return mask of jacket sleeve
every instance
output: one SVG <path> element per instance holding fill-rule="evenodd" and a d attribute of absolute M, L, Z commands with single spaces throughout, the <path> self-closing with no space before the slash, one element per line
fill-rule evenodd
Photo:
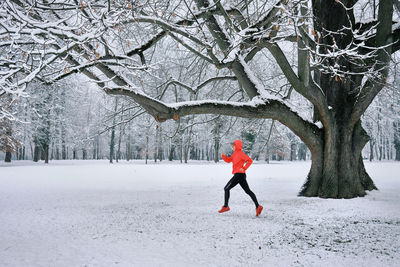
<path fill-rule="evenodd" d="M 227 157 L 224 153 L 222 156 L 222 158 L 223 160 L 228 163 L 232 162 L 232 155 L 231 157 Z"/>
<path fill-rule="evenodd" d="M 253 160 L 248 156 L 244 153 L 243 154 L 243 158 L 245 162 L 246 161 L 245 167 L 244 165 L 243 168 L 245 170 L 247 170 L 253 162 Z"/>

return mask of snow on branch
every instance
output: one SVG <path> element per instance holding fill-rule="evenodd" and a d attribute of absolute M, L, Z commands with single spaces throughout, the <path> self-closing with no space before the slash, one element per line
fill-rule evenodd
<path fill-rule="evenodd" d="M 193 114 L 215 114 L 248 118 L 273 118 L 283 123 L 293 131 L 301 136 L 311 149 L 321 144 L 319 136 L 321 133 L 320 129 L 314 124 L 303 119 L 289 107 L 281 101 L 277 99 L 265 99 L 261 97 L 256 97 L 247 102 L 222 101 L 216 100 L 209 100 L 187 101 L 175 103 L 166 103 L 148 96 L 142 92 L 125 87 L 108 87 L 104 89 L 106 93 L 113 95 L 124 95 L 130 97 L 143 106 L 145 110 L 152 114 L 157 121 L 162 122 L 171 119 L 177 120 L 181 117 Z"/>
<path fill-rule="evenodd" d="M 208 79 L 195 87 L 192 87 L 184 83 L 174 79 L 170 80 L 165 86 L 166 90 L 167 89 L 169 85 L 174 84 L 178 85 L 186 89 L 193 94 L 197 94 L 200 89 L 210 83 L 214 81 L 223 80 L 237 80 L 236 76 L 220 76 L 218 77 L 213 77 Z"/>

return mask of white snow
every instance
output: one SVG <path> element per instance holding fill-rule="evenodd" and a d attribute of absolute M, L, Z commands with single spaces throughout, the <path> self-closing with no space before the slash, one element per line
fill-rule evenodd
<path fill-rule="evenodd" d="M 241 266 L 398 266 L 400 259 L 400 164 L 391 162 L 375 163 L 366 162 L 366 167 L 380 190 L 371 192 L 365 197 L 347 200 L 339 200 L 297 197 L 297 193 L 303 183 L 310 166 L 310 162 L 273 162 L 269 164 L 255 162 L 247 171 L 247 181 L 265 209 L 260 217 L 255 217 L 255 208 L 250 198 L 237 186 L 231 191 L 230 212 L 218 215 L 217 210 L 223 205 L 223 187 L 231 177 L 231 164 L 191 163 L 187 165 L 167 162 L 145 165 L 141 162 L 110 164 L 105 161 L 53 161 L 48 165 L 25 162 L 15 162 L 9 165 L 0 163 L 0 266 Z"/>
<path fill-rule="evenodd" d="M 178 109 L 184 106 L 197 106 L 206 104 L 225 105 L 237 107 L 256 107 L 260 105 L 264 105 L 268 99 L 264 99 L 261 97 L 257 96 L 252 99 L 252 100 L 245 102 L 228 101 L 218 100 L 201 100 L 187 101 L 183 101 L 175 103 L 165 103 L 163 104 L 167 106 L 174 109 Z"/>
<path fill-rule="evenodd" d="M 319 128 L 322 129 L 323 127 L 323 125 L 321 121 L 317 121 L 316 123 L 315 121 L 315 125 Z"/>

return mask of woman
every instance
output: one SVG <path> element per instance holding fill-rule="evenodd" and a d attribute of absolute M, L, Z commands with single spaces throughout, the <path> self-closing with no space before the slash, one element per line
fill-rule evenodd
<path fill-rule="evenodd" d="M 249 168 L 253 161 L 250 157 L 249 157 L 241 150 L 243 146 L 241 140 L 236 140 L 231 144 L 234 151 L 230 158 L 223 154 L 222 155 L 222 159 L 228 163 L 233 162 L 233 170 L 232 172 L 234 175 L 226 185 L 224 188 L 225 192 L 225 201 L 224 205 L 218 213 L 222 213 L 230 210 L 228 205 L 230 194 L 230 190 L 234 187 L 239 183 L 245 192 L 251 197 L 255 204 L 256 208 L 256 216 L 259 216 L 261 214 L 263 207 L 259 205 L 256 197 L 254 193 L 250 189 L 246 180 L 246 176 L 245 171 Z"/>

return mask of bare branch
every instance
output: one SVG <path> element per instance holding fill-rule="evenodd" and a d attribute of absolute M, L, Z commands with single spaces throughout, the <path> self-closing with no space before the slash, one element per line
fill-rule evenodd
<path fill-rule="evenodd" d="M 316 149 L 321 146 L 321 140 L 322 133 L 320 129 L 312 123 L 304 120 L 298 114 L 294 112 L 282 102 L 277 100 L 269 100 L 265 102 L 259 99 L 255 99 L 247 103 L 220 101 L 191 101 L 172 104 L 167 104 L 134 91 L 125 88 L 118 87 L 114 88 L 104 88 L 108 94 L 129 96 L 139 103 L 144 103 L 152 109 L 145 109 L 154 116 L 156 120 L 162 122 L 171 119 L 178 119 L 183 116 L 195 114 L 215 114 L 247 118 L 271 118 L 279 121 L 288 127 L 304 141 L 311 150 Z"/>
<path fill-rule="evenodd" d="M 265 42 L 264 44 L 268 49 L 275 59 L 289 82 L 296 91 L 302 95 L 312 103 L 317 109 L 323 118 L 327 118 L 327 103 L 322 91 L 312 82 L 312 79 L 309 80 L 309 86 L 306 87 L 300 79 L 298 78 L 283 52 L 280 48 L 278 44 L 272 44 Z M 327 121 L 323 121 L 324 124 Z"/>
<path fill-rule="evenodd" d="M 203 82 L 197 86 L 196 87 L 192 87 L 184 83 L 173 79 L 166 84 L 166 89 L 169 85 L 174 84 L 181 86 L 186 89 L 193 94 L 196 94 L 201 88 L 205 86 L 211 82 L 221 80 L 237 80 L 236 76 L 223 76 L 221 77 L 213 77 Z"/>
<path fill-rule="evenodd" d="M 383 88 L 388 76 L 389 68 L 388 70 L 391 54 L 391 45 L 387 45 L 393 43 L 392 34 L 392 23 L 393 5 L 392 1 L 380 1 L 379 4 L 377 32 L 375 39 L 375 47 L 378 48 L 376 62 L 374 69 L 377 73 L 380 82 L 374 81 L 370 78 L 364 85 L 356 101 L 350 120 L 351 126 L 354 126 L 376 96 L 381 90 Z"/>
<path fill-rule="evenodd" d="M 269 28 L 271 27 L 273 22 L 277 20 L 278 16 L 277 15 L 281 9 L 282 8 L 281 5 L 283 4 L 287 4 L 288 2 L 288 0 L 280 0 L 263 18 L 250 27 L 250 28 L 265 29 Z"/>

